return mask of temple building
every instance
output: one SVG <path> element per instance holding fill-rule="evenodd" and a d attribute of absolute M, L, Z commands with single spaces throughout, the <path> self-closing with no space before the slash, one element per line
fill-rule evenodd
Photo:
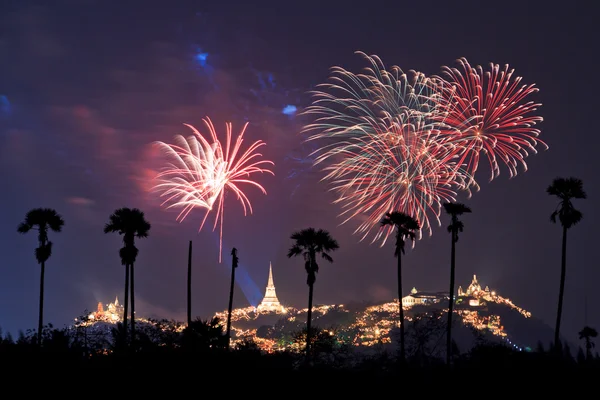
<path fill-rule="evenodd" d="M 473 279 L 470 285 L 468 286 L 465 292 L 460 285 L 458 291 L 458 297 L 468 298 L 468 302 L 469 306 L 477 307 L 483 305 L 482 301 L 484 300 L 488 301 L 497 295 L 494 291 L 490 291 L 489 287 L 487 286 L 482 290 L 481 286 L 477 280 L 476 275 L 473 275 Z"/>
<path fill-rule="evenodd" d="M 402 306 L 405 308 L 410 308 L 417 305 L 422 305 L 431 304 L 439 301 L 448 298 L 447 293 L 437 292 L 419 292 L 414 286 L 410 294 L 402 298 Z"/>
<path fill-rule="evenodd" d="M 270 264 L 268 281 L 267 285 L 264 298 L 258 306 L 256 311 L 259 313 L 286 313 L 285 306 L 281 305 L 277 297 L 275 288 L 274 283 L 272 271 L 272 266 L 270 262 Z"/>
<path fill-rule="evenodd" d="M 114 323 L 118 322 L 122 320 L 123 312 L 123 306 L 119 304 L 118 297 L 116 297 L 114 303 L 108 304 L 105 311 L 103 304 L 100 301 L 97 306 L 97 310 L 88 316 L 91 321 L 100 321 Z"/>
<path fill-rule="evenodd" d="M 471 283 L 468 287 L 466 291 L 467 292 L 463 291 L 462 286 L 459 286 L 458 291 L 458 295 L 459 297 L 470 296 L 476 295 L 481 293 L 482 289 L 478 281 L 477 280 L 476 275 L 473 275 L 473 279 Z M 483 292 L 488 293 L 491 291 L 487 285 L 483 291 Z"/>

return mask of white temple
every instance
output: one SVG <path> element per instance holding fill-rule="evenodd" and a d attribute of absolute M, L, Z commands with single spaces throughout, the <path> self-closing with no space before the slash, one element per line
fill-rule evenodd
<path fill-rule="evenodd" d="M 258 306 L 256 311 L 259 313 L 286 313 L 285 307 L 281 305 L 277 297 L 273 279 L 272 266 L 270 262 L 269 276 L 264 298 Z"/>
<path fill-rule="evenodd" d="M 473 296 L 483 292 L 488 293 L 491 291 L 487 285 L 483 291 L 482 290 L 481 286 L 477 280 L 476 275 L 473 275 L 473 279 L 471 283 L 468 287 L 466 291 L 463 291 L 462 286 L 459 286 L 458 291 L 458 296 Z"/>

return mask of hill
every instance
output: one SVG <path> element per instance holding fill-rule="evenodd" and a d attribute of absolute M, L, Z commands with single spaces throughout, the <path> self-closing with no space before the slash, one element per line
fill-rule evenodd
<path fill-rule="evenodd" d="M 454 326 L 453 338 L 461 351 L 467 351 L 477 343 L 483 341 L 503 343 L 517 350 L 526 351 L 536 348 L 539 342 L 546 344 L 552 340 L 552 330 L 540 320 L 532 317 L 531 313 L 517 306 L 488 288 L 482 289 L 475 276 L 466 291 L 459 288 L 453 322 Z M 398 299 L 379 304 L 317 305 L 313 311 L 313 326 L 328 334 L 338 343 L 351 345 L 357 349 L 367 351 L 374 348 L 395 348 L 398 325 Z M 253 307 L 232 310 L 232 337 L 234 344 L 240 344 L 250 340 L 256 342 L 263 351 L 272 352 L 302 346 L 302 331 L 305 327 L 307 309 L 283 308 L 283 312 L 265 312 Z M 407 322 L 406 333 L 408 351 L 427 351 L 431 356 L 444 351 L 448 294 L 419 292 L 414 290 L 402 300 Z M 227 317 L 227 311 L 214 315 L 224 322 Z"/>
<path fill-rule="evenodd" d="M 551 342 L 553 335 L 552 329 L 525 310 L 486 287 L 482 289 L 475 276 L 465 292 L 459 286 L 453 321 L 453 338 L 460 352 L 467 352 L 476 344 L 483 341 L 501 343 L 520 351 L 528 351 L 536 348 L 540 342 L 546 345 Z M 320 332 L 317 336 L 339 345 L 346 345 L 358 351 L 367 353 L 384 349 L 393 351 L 397 346 L 398 320 L 398 299 L 383 303 L 358 303 L 343 305 L 316 305 L 313 309 L 313 326 Z M 307 309 L 299 309 L 282 306 L 277 299 L 271 271 L 265 297 L 259 306 L 234 309 L 232 313 L 232 346 L 243 346 L 248 342 L 253 342 L 263 351 L 269 353 L 285 350 L 300 350 L 304 345 L 303 335 L 305 330 Z M 405 310 L 407 353 L 424 352 L 429 356 L 442 357 L 445 350 L 445 339 L 447 319 L 447 294 L 438 292 L 419 292 L 414 287 L 410 294 L 401 300 Z M 115 338 L 113 330 L 121 319 L 123 308 L 116 299 L 105 307 L 99 303 L 97 310 L 76 323 L 71 329 L 85 335 L 85 341 L 95 342 L 95 348 L 107 348 Z M 185 324 L 177 321 L 162 321 L 136 318 L 137 329 L 152 341 L 175 341 L 174 337 L 185 329 Z M 214 314 L 215 324 L 220 323 L 224 326 L 227 318 L 227 311 Z"/>

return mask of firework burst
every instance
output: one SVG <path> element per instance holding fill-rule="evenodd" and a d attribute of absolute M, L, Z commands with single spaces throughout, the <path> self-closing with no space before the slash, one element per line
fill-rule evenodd
<path fill-rule="evenodd" d="M 420 221 L 422 228 L 431 232 L 431 218 L 438 222 L 442 202 L 453 200 L 456 194 L 452 188 L 465 181 L 464 172 L 454 161 L 455 157 L 440 135 L 443 122 L 432 116 L 436 113 L 435 84 L 422 74 L 414 71 L 405 74 L 399 67 L 392 67 L 388 72 L 379 58 L 360 53 L 371 65 L 359 75 L 338 67 L 333 68 L 332 82 L 321 86 L 314 92 L 315 100 L 303 113 L 317 116 L 315 122 L 304 127 L 305 132 L 314 131 L 307 140 L 327 143 L 315 152 L 315 165 L 323 164 L 327 175 L 322 179 L 330 181 L 338 196 L 335 202 L 342 205 L 343 224 L 356 217 L 362 221 L 355 231 L 364 239 L 375 229 L 373 242 L 383 238 L 382 246 L 390 233 L 391 229 L 379 230 L 379 223 L 383 215 L 391 210 L 402 210 Z"/>
<path fill-rule="evenodd" d="M 329 181 L 342 208 L 343 224 L 356 218 L 360 223 L 355 231 L 363 240 L 374 230 L 373 242 L 380 240 L 382 246 L 393 230 L 380 227 L 380 220 L 386 212 L 401 211 L 419 220 L 422 229 L 432 234 L 432 222 L 439 222 L 442 202 L 454 201 L 458 190 L 464 190 L 470 195 L 472 189 L 480 189 L 474 177 L 482 153 L 486 155 L 492 168 L 492 179 L 499 173 L 498 158 L 506 164 L 512 176 L 516 175 L 518 163 L 526 166 L 524 159 L 539 144 L 546 145 L 536 138 L 541 132 L 534 127 L 542 118 L 531 114 L 541 105 L 525 99 L 537 90 L 534 85 L 520 86 L 521 77 L 511 80 L 513 72 L 493 64 L 491 71 L 484 74 L 481 68 L 472 68 L 464 58 L 459 61 L 465 73 L 444 66 L 443 76 L 428 77 L 417 71 L 403 72 L 397 65 L 387 70 L 379 58 L 358 51 L 370 64 L 362 73 L 356 74 L 339 67 L 332 68 L 331 82 L 319 86 L 314 95 L 313 104 L 302 113 L 315 116 L 313 123 L 305 126 L 303 131 L 309 133 L 307 141 L 317 141 L 320 146 L 315 152 L 315 166 L 321 166 L 326 174 L 323 180 Z"/>
<path fill-rule="evenodd" d="M 436 142 L 437 132 L 424 133 L 424 122 L 422 116 L 406 110 L 396 116 L 396 120 L 388 125 L 371 126 L 369 133 L 344 147 L 343 156 L 324 168 L 327 173 L 324 179 L 330 180 L 339 197 L 334 202 L 342 205 L 343 224 L 358 217 L 362 220 L 355 232 L 362 235 L 361 240 L 365 239 L 374 227 L 378 227 L 382 215 L 391 210 L 401 210 L 417 219 L 431 235 L 432 217 L 438 225 L 442 202 L 453 201 L 456 195 L 452 187 L 456 178 L 454 164 L 441 162 L 447 150 Z M 394 227 L 376 230 L 373 239 L 373 243 L 383 237 L 382 246 Z M 323 153 L 317 161 L 323 161 L 330 154 Z"/>
<path fill-rule="evenodd" d="M 538 139 L 541 130 L 535 128 L 536 124 L 543 121 L 542 117 L 535 115 L 535 111 L 542 105 L 528 100 L 528 96 L 538 91 L 534 84 L 528 85 L 521 84 L 522 77 L 513 77 L 514 71 L 507 65 L 501 70 L 499 65 L 491 63 L 489 71 L 484 71 L 481 66 L 472 67 L 464 57 L 458 60 L 459 68 L 443 67 L 441 76 L 432 78 L 437 84 L 440 94 L 432 99 L 438 104 L 438 113 L 433 117 L 440 118 L 449 128 L 446 132 L 449 140 L 460 154 L 459 164 L 463 164 L 473 178 L 482 154 L 487 158 L 491 171 L 490 181 L 500 174 L 499 159 L 508 169 L 510 177 L 516 176 L 520 164 L 526 171 L 527 167 L 525 159 L 530 153 L 537 153 L 536 146 L 548 147 L 544 142 Z"/>
<path fill-rule="evenodd" d="M 186 137 L 179 135 L 175 137 L 175 144 L 156 142 L 170 160 L 168 166 L 156 176 L 158 182 L 154 187 L 164 199 L 162 205 L 168 209 L 173 208 L 181 209 L 176 220 L 181 223 L 193 209 L 200 208 L 206 210 L 198 230 L 202 229 L 211 211 L 216 212 L 213 229 L 220 225 L 220 234 L 219 263 L 222 259 L 222 251 L 224 204 L 226 191 L 233 191 L 242 206 L 245 215 L 252 212 L 251 202 L 242 189 L 245 184 L 258 188 L 265 195 L 266 191 L 263 186 L 251 179 L 251 175 L 258 173 L 274 173 L 267 167 L 275 164 L 271 161 L 259 159 L 263 156 L 256 151 L 266 143 L 257 140 L 244 150 L 242 149 L 243 139 L 248 123 L 244 125 L 234 142 L 232 136 L 232 123 L 226 123 L 226 140 L 224 145 L 220 142 L 212 121 L 207 117 L 204 121 L 210 135 L 207 140 L 193 125 L 184 124 L 192 130 L 193 135 Z"/>

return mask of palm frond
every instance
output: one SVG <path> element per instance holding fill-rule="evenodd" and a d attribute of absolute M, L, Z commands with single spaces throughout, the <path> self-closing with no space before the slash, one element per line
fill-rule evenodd
<path fill-rule="evenodd" d="M 302 255 L 305 262 L 305 269 L 308 275 L 307 282 L 310 285 L 314 283 L 316 279 L 316 275 L 319 267 L 315 258 L 320 254 L 322 258 L 329 262 L 333 262 L 332 257 L 328 253 L 339 248 L 337 241 L 332 237 L 328 231 L 322 229 L 316 230 L 313 228 L 308 228 L 292 233 L 290 238 L 294 241 L 287 254 L 288 258 Z"/>
<path fill-rule="evenodd" d="M 302 253 L 302 249 L 298 244 L 294 244 L 289 250 L 287 256 L 289 258 L 296 256 Z"/>
<path fill-rule="evenodd" d="M 18 232 L 24 234 L 29 232 L 32 228 L 33 227 L 25 222 L 21 222 L 23 223 L 20 223 L 17 229 Z"/>

